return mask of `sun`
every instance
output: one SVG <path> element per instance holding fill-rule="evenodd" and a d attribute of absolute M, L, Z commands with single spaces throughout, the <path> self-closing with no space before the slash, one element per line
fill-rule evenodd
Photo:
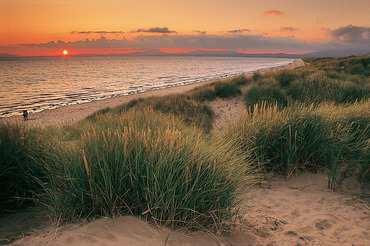
<path fill-rule="evenodd" d="M 63 50 L 62 54 L 64 55 L 68 55 L 68 51 L 67 50 Z"/>

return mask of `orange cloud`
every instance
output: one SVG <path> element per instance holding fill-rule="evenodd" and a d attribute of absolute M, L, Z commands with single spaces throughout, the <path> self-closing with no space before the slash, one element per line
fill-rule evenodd
<path fill-rule="evenodd" d="M 262 16 L 265 17 L 269 16 L 270 15 L 275 15 L 281 17 L 285 17 L 285 14 L 283 12 L 276 10 L 271 10 L 269 11 L 261 12 Z"/>
<path fill-rule="evenodd" d="M 246 32 L 252 32 L 248 29 L 237 29 L 233 30 L 228 30 L 227 33 L 234 34 L 240 34 Z"/>
<path fill-rule="evenodd" d="M 278 30 L 282 31 L 286 31 L 282 34 L 289 34 L 291 37 L 273 36 L 268 36 L 261 34 L 254 34 L 222 35 L 203 35 L 199 33 L 196 35 L 161 35 L 139 36 L 132 39 L 120 38 L 122 39 L 108 39 L 103 36 L 97 39 L 89 39 L 73 41 L 53 41 L 41 43 L 27 43 L 10 46 L 0 46 L 0 53 L 7 53 L 19 55 L 60 55 L 63 49 L 68 49 L 71 55 L 83 53 L 99 54 L 114 53 L 130 53 L 139 52 L 145 50 L 156 49 L 166 53 L 190 52 L 194 50 L 248 50 L 264 51 L 287 52 L 291 53 L 309 51 L 345 51 L 349 54 L 361 54 L 369 52 L 370 34 L 370 27 L 366 26 L 360 26 L 348 25 L 334 29 L 322 29 L 322 32 L 327 32 L 329 36 L 327 40 L 316 40 L 298 39 L 290 35 L 301 30 L 300 28 L 288 26 Z"/>
<path fill-rule="evenodd" d="M 155 28 L 143 29 L 141 28 L 136 30 L 136 32 L 140 32 L 157 33 L 161 33 L 165 34 L 170 33 L 176 33 L 176 31 L 169 30 L 169 28 L 167 27 L 162 27 L 164 28 L 158 27 L 153 27 Z"/>
<path fill-rule="evenodd" d="M 201 35 L 205 35 L 208 33 L 205 31 L 204 31 L 197 30 L 193 31 Z"/>
<path fill-rule="evenodd" d="M 99 34 L 103 35 L 110 34 L 124 34 L 124 32 L 122 31 L 74 31 L 70 32 L 70 34 L 74 34 L 78 35 L 82 34 L 86 35 L 93 34 Z"/>
<path fill-rule="evenodd" d="M 285 32 L 294 32 L 299 28 L 291 27 L 282 27 L 280 30 L 280 31 Z"/>

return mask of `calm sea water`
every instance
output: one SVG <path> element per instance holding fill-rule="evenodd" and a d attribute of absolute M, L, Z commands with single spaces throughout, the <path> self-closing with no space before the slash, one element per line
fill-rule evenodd
<path fill-rule="evenodd" d="M 287 65 L 293 62 L 293 59 L 277 58 L 214 57 L 129 57 L 121 56 L 119 57 L 71 57 L 67 58 L 49 57 L 25 58 L 0 58 L 0 117 L 6 117 L 21 115 L 21 110 L 27 110 L 32 113 L 64 106 L 131 94 L 200 82 L 213 79 L 226 77 Z"/>

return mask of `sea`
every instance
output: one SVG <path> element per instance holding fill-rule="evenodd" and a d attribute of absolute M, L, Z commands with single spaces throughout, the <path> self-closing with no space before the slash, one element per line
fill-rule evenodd
<path fill-rule="evenodd" d="M 27 110 L 31 113 L 77 104 L 149 91 L 190 84 L 259 71 L 286 66 L 294 62 L 294 59 L 284 58 L 229 57 L 173 56 L 100 56 L 72 57 L 30 57 L 0 58 L 0 117 L 8 117 L 22 115 L 22 110 Z"/>

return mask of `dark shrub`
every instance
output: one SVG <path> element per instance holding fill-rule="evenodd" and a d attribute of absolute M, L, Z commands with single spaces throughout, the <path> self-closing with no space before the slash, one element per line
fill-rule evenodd
<path fill-rule="evenodd" d="M 288 101 L 286 96 L 284 92 L 279 86 L 279 85 L 275 83 L 269 84 L 258 83 L 258 84 L 252 86 L 247 92 L 245 96 L 245 100 L 248 106 L 253 108 L 254 103 L 255 104 L 260 104 L 264 102 L 268 105 L 278 103 L 278 105 L 282 106 L 286 106 Z"/>
<path fill-rule="evenodd" d="M 13 211 L 22 207 L 26 203 L 30 203 L 33 192 L 39 186 L 33 177 L 40 177 L 42 172 L 39 163 L 39 161 L 43 159 L 45 152 L 43 151 L 43 147 L 35 131 L 28 130 L 24 127 L 17 125 L 0 124 L 0 188 L 0 214 L 9 211 Z"/>
<path fill-rule="evenodd" d="M 286 87 L 290 85 L 292 82 L 297 76 L 296 72 L 290 70 L 285 69 L 277 72 L 275 77 L 276 79 L 282 87 Z"/>
<path fill-rule="evenodd" d="M 217 83 L 215 86 L 215 92 L 217 97 L 225 98 L 233 96 L 236 96 L 241 94 L 241 90 L 239 89 L 237 85 L 230 83 Z"/>
<path fill-rule="evenodd" d="M 259 80 L 262 76 L 261 76 L 260 72 L 255 72 L 252 77 L 253 80 L 255 81 Z"/>

